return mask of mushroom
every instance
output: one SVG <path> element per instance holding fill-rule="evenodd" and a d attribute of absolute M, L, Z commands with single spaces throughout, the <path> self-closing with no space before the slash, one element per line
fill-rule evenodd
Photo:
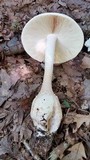
<path fill-rule="evenodd" d="M 53 65 L 54 63 L 58 63 L 60 64 L 67 61 L 72 59 L 77 56 L 77 55 L 80 51 L 82 48 L 84 40 L 83 32 L 82 31 L 78 24 L 71 18 L 63 14 L 55 13 L 45 13 L 34 17 L 26 24 L 22 32 L 21 38 L 23 46 L 25 50 L 31 57 L 40 62 L 44 61 L 45 65 L 45 69 L 43 81 L 42 86 L 40 91 L 33 101 L 32 104 L 31 108 L 31 112 L 30 114 L 34 124 L 36 126 L 37 130 L 45 131 L 45 133 L 50 133 L 48 134 L 54 133 L 56 132 L 60 125 L 62 117 L 62 112 L 60 103 L 58 98 L 54 93 L 52 89 L 52 83 Z"/>

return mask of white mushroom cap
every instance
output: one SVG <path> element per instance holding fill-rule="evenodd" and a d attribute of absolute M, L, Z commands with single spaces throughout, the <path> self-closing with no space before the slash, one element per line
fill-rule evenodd
<path fill-rule="evenodd" d="M 55 34 L 57 37 L 55 53 L 55 58 L 54 63 L 62 63 L 72 59 L 77 56 L 77 55 L 80 51 L 82 48 L 84 42 L 84 38 L 83 33 L 81 29 L 77 23 L 71 18 L 70 17 L 63 14 L 55 13 L 45 13 L 34 17 L 26 24 L 22 32 L 21 38 L 25 51 L 33 58 L 41 62 L 44 61 L 45 55 L 46 41 L 46 37 L 50 34 Z"/>

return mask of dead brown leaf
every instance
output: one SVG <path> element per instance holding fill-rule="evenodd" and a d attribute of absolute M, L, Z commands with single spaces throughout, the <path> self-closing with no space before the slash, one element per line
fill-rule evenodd
<path fill-rule="evenodd" d="M 3 138 L 2 139 L 0 142 L 0 155 L 7 153 L 10 153 L 12 156 L 12 152 L 11 147 L 7 139 L 7 136 L 6 136 Z"/>
<path fill-rule="evenodd" d="M 90 80 L 86 79 L 85 78 L 84 84 L 85 92 L 84 90 L 84 95 L 83 95 L 86 100 L 90 100 Z"/>
<path fill-rule="evenodd" d="M 76 144 L 70 148 L 69 147 L 69 151 L 72 151 L 70 153 L 60 160 L 83 160 L 83 157 L 86 158 L 85 150 L 83 145 L 82 142 Z"/>
<path fill-rule="evenodd" d="M 7 119 L 8 111 L 4 110 L 5 109 L 0 109 L 0 132 L 2 132 L 2 130 L 5 125 L 5 120 Z"/>
<path fill-rule="evenodd" d="M 0 109 L 0 120 L 6 117 L 7 115 L 7 111 L 3 109 Z"/>
<path fill-rule="evenodd" d="M 13 90 L 10 88 L 15 85 L 19 78 L 20 77 L 18 77 L 14 79 L 14 75 L 11 74 L 11 76 L 8 74 L 6 70 L 2 69 L 1 68 L 0 77 L 0 84 L 1 82 L 0 89 L 0 107 L 4 102 L 5 101 L 10 97 L 11 97 L 12 93 L 13 95 Z"/>
<path fill-rule="evenodd" d="M 90 80 L 89 79 L 85 79 L 84 82 L 84 92 L 82 97 L 84 100 L 85 104 L 83 105 L 82 103 L 82 105 L 85 109 L 84 105 L 85 106 L 90 110 Z"/>
<path fill-rule="evenodd" d="M 63 67 L 64 71 L 68 76 L 76 78 L 81 77 L 81 72 L 78 71 L 79 67 L 78 69 L 76 63 L 75 65 L 73 61 L 69 61 L 71 62 L 66 62 L 64 65 L 63 63 Z"/>
<path fill-rule="evenodd" d="M 90 133 L 88 127 L 84 133 L 82 129 L 79 130 L 78 134 L 79 138 L 83 141 L 85 145 L 85 149 L 88 159 L 89 160 L 90 158 Z"/>
<path fill-rule="evenodd" d="M 14 142 L 18 142 L 19 140 L 19 134 L 21 126 L 23 119 L 23 111 L 20 107 L 14 114 L 13 118 L 13 122 L 14 124 L 12 133 L 14 138 Z"/>
<path fill-rule="evenodd" d="M 61 159 L 63 156 L 64 151 L 68 148 L 69 145 L 65 142 L 62 143 L 55 148 L 53 150 L 50 154 L 50 155 L 49 159 L 52 160 L 57 160 L 55 159 L 59 158 Z"/>
<path fill-rule="evenodd" d="M 8 153 L 10 156 L 11 157 L 14 159 L 21 160 L 25 160 L 22 155 L 19 151 L 19 149 L 17 143 L 13 144 L 11 143 L 10 138 L 8 141 L 8 136 L 5 136 L 5 138 L 4 136 L 0 142 L 0 155 L 2 155 Z"/>
<path fill-rule="evenodd" d="M 1 96 L 5 96 L 4 97 L 8 95 L 9 94 L 9 90 L 12 84 L 11 85 L 11 80 L 9 75 L 7 74 L 6 70 L 2 69 L 0 75 L 1 85 L 2 83 L 0 90 Z"/>
<path fill-rule="evenodd" d="M 25 140 L 30 140 L 32 132 L 25 124 L 26 123 L 23 123 L 20 128 L 20 139 L 21 141 L 24 137 Z"/>
<path fill-rule="evenodd" d="M 72 112 L 71 112 L 67 114 L 64 120 L 64 124 L 68 124 L 76 122 L 76 127 L 77 128 L 73 129 L 73 133 L 75 133 L 78 129 L 78 127 L 79 129 L 81 125 L 85 122 L 87 126 L 90 124 L 90 113 L 89 115 L 85 115 L 79 114 Z"/>
<path fill-rule="evenodd" d="M 90 56 L 84 56 L 84 59 L 83 57 L 81 66 L 83 69 L 90 68 Z"/>
<path fill-rule="evenodd" d="M 67 7 L 66 3 L 61 0 L 58 1 L 58 2 L 61 6 L 66 7 Z"/>

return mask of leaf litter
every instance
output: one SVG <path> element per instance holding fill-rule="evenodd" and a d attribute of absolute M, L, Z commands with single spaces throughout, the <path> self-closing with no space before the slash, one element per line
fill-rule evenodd
<path fill-rule="evenodd" d="M 79 114 L 73 112 L 69 112 L 66 116 L 64 120 L 64 124 L 76 123 L 76 127 L 77 128 L 73 129 L 73 133 L 77 131 L 84 122 L 88 127 L 90 123 L 90 113 L 89 115 L 85 115 Z"/>
<path fill-rule="evenodd" d="M 36 131 L 29 114 L 31 105 L 33 99 L 37 94 L 40 89 L 43 77 L 43 69 L 41 66 L 41 64 L 33 60 L 25 54 L 20 55 L 23 51 L 19 37 L 23 27 L 30 18 L 40 13 L 51 11 L 57 12 L 63 11 L 69 14 L 66 10 L 66 8 L 73 11 L 74 5 L 68 5 L 69 1 L 67 2 L 63 0 L 51 1 L 44 0 L 28 1 L 7 1 L 3 0 L 1 4 L 0 0 L 0 47 L 1 45 L 0 51 L 1 53 L 0 58 L 0 159 L 4 159 L 6 160 L 11 159 L 23 160 L 44 159 L 48 159 L 54 160 L 58 158 L 62 160 L 83 160 L 83 158 L 89 160 L 90 158 L 90 135 L 89 137 L 90 129 L 90 113 L 89 115 L 90 109 L 90 58 L 89 53 L 82 52 L 73 60 L 59 66 L 54 66 L 53 85 L 53 89 L 55 93 L 59 98 L 62 107 L 63 113 L 63 119 L 60 127 L 58 131 L 55 135 L 41 139 L 38 139 L 35 135 L 35 131 Z M 78 13 L 78 5 L 81 1 L 77 1 L 77 10 L 72 12 Z M 75 14 L 74 16 L 79 19 L 80 15 Z M 87 145 L 87 150 L 84 149 Z M 2 51 L 5 46 L 4 52 Z"/>
<path fill-rule="evenodd" d="M 43 73 L 43 69 L 41 65 L 35 61 L 31 60 L 32 59 L 29 60 L 27 56 L 22 55 L 21 57 L 20 55 L 16 57 L 10 56 L 6 57 L 6 61 L 5 66 L 6 68 L 1 69 L 2 79 L 3 80 L 0 86 L 1 88 L 3 87 L 7 91 L 7 95 L 4 96 L 5 99 L 4 99 L 2 104 L 0 127 L 1 125 L 0 136 L 2 140 L 4 136 L 9 134 L 12 139 L 13 139 L 12 143 L 16 145 L 17 143 L 17 149 L 16 153 L 18 152 L 17 156 L 15 153 L 15 156 L 17 160 L 21 156 L 23 160 L 25 157 L 29 157 L 28 159 L 35 156 L 41 158 L 47 159 L 48 158 L 47 153 L 49 153 L 49 159 L 54 159 L 58 157 L 61 158 L 65 157 L 65 153 L 70 145 L 74 145 L 77 140 L 73 141 L 73 139 L 70 134 L 69 129 L 70 125 L 72 125 L 72 123 L 76 123 L 75 127 L 73 127 L 72 134 L 74 134 L 78 132 L 78 131 L 84 123 L 86 124 L 87 128 L 89 127 L 90 119 L 90 114 L 87 115 L 78 113 L 75 112 L 79 110 L 82 103 L 82 99 L 85 100 L 89 100 L 89 89 L 88 85 L 89 81 L 88 79 L 83 80 L 82 77 L 83 72 L 81 72 L 81 68 L 76 69 L 75 64 L 77 61 L 68 62 L 66 65 L 67 66 L 69 67 L 65 67 L 65 65 L 66 64 L 62 65 L 61 69 L 57 66 L 54 72 L 53 87 L 53 88 L 55 92 L 59 97 L 65 117 L 62 122 L 62 131 L 58 131 L 57 136 L 63 135 L 57 141 L 57 138 L 53 137 L 53 141 L 47 138 L 49 145 L 48 145 L 46 141 L 38 140 L 33 135 L 35 131 L 35 129 L 29 115 L 30 109 L 30 105 L 33 99 L 40 89 L 40 86 L 42 82 Z M 72 68 L 71 72 L 72 72 L 71 76 L 70 73 L 65 69 L 67 68 Z M 11 158 L 14 151 L 12 150 L 11 149 L 12 153 L 8 153 Z M 69 145 L 66 141 L 67 139 L 71 141 Z M 57 143 L 56 147 L 52 147 L 54 143 Z M 9 85 L 5 84 L 4 83 L 4 79 Z M 51 147 L 52 152 L 50 154 L 49 151 Z M 63 144 L 67 144 L 65 149 L 65 145 L 63 148 Z M 3 152 L 5 156 L 6 151 L 2 151 Z M 75 74 L 73 74 L 73 70 L 75 70 Z M 63 125 L 67 125 L 66 129 Z M 27 142 L 24 145 L 23 142 Z M 21 148 L 21 154 L 19 151 Z M 64 141 L 62 142 L 62 138 L 63 138 Z M 25 154 L 23 154 L 23 149 L 24 151 Z M 71 152 L 71 154 L 76 154 Z M 83 157 L 78 156 L 81 158 Z"/>
<path fill-rule="evenodd" d="M 83 160 L 83 158 L 86 158 L 85 150 L 83 145 L 82 142 L 76 144 L 67 150 L 72 151 L 70 153 L 61 159 L 62 160 Z"/>
<path fill-rule="evenodd" d="M 56 160 L 58 158 L 62 159 L 61 158 L 63 157 L 64 153 L 64 152 L 69 146 L 69 144 L 65 142 L 62 143 L 55 148 L 53 150 L 50 154 L 49 159 L 52 160 Z"/>

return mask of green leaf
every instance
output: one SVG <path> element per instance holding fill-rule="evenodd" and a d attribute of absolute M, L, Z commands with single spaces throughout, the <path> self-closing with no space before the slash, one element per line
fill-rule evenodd
<path fill-rule="evenodd" d="M 66 100 L 65 101 L 64 99 L 63 104 L 66 108 L 70 108 L 71 107 L 70 103 Z"/>

